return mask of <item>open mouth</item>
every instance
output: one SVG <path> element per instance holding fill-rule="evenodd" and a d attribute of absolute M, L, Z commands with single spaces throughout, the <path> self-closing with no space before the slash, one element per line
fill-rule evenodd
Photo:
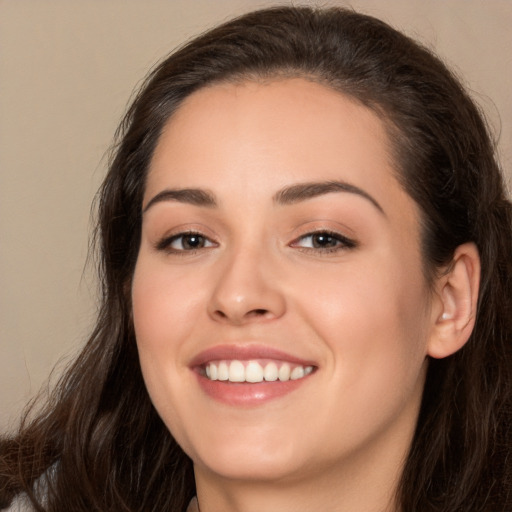
<path fill-rule="evenodd" d="M 314 371 L 314 367 L 310 365 L 306 366 L 283 361 L 247 360 L 238 360 L 223 360 L 211 361 L 202 366 L 202 374 L 212 381 L 221 381 L 237 383 L 254 383 L 296 380 L 302 379 Z"/>
<path fill-rule="evenodd" d="M 225 344 L 212 347 L 201 352 L 190 361 L 190 369 L 195 373 L 199 386 L 207 395 L 216 401 L 232 406 L 252 407 L 261 405 L 270 401 L 290 394 L 303 387 L 318 370 L 318 365 L 312 360 L 304 359 L 298 356 L 287 353 L 266 345 L 250 344 L 246 345 L 232 344 Z"/>

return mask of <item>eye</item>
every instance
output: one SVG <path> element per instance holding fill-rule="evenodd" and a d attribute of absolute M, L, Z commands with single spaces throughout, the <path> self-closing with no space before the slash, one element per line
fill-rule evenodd
<path fill-rule="evenodd" d="M 318 232 L 306 234 L 292 242 L 291 246 L 294 247 L 317 251 L 330 252 L 346 249 L 354 248 L 356 246 L 356 242 L 338 233 L 326 231 L 318 231 Z"/>
<path fill-rule="evenodd" d="M 181 233 L 165 238 L 158 243 L 157 249 L 162 250 L 166 250 L 169 252 L 185 252 L 194 251 L 205 248 L 214 247 L 215 243 L 200 233 L 190 232 L 185 233 Z"/>

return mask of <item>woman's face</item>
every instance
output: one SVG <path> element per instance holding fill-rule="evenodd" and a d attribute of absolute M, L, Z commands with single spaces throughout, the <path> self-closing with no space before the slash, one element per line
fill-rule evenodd
<path fill-rule="evenodd" d="M 177 441 L 192 458 L 197 471 L 221 477 L 255 479 L 298 478 L 327 471 L 345 471 L 350 465 L 396 469 L 396 460 L 403 460 L 414 430 L 424 382 L 427 347 L 432 324 L 429 291 L 422 272 L 418 210 L 399 184 L 382 122 L 370 110 L 321 85 L 298 78 L 265 83 L 217 84 L 190 95 L 166 126 L 152 160 L 145 193 L 142 238 L 132 288 L 134 322 L 143 375 L 153 404 Z"/>

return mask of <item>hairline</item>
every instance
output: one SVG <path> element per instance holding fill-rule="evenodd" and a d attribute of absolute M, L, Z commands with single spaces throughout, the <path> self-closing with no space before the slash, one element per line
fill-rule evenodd
<path fill-rule="evenodd" d="M 225 84 L 239 85 L 252 84 L 269 85 L 276 82 L 298 79 L 302 79 L 314 84 L 320 85 L 342 96 L 350 102 L 368 109 L 381 121 L 385 137 L 383 141 L 387 150 L 390 168 L 395 171 L 393 175 L 402 189 L 413 201 L 417 208 L 418 218 L 419 240 L 423 274 L 430 291 L 433 291 L 436 278 L 439 274 L 439 270 L 435 263 L 429 260 L 427 254 L 428 219 L 421 206 L 408 189 L 404 163 L 401 154 L 406 151 L 404 141 L 409 139 L 387 108 L 370 93 L 366 101 L 355 93 L 350 91 L 348 87 L 343 87 L 343 80 L 334 80 L 325 76 L 321 70 L 317 73 L 292 66 L 276 66 L 265 70 L 253 69 L 229 72 L 219 76 L 214 76 L 185 94 L 177 100 L 171 112 L 163 122 L 150 157 L 142 188 L 142 196 L 144 195 L 147 179 L 155 152 L 160 140 L 168 125 L 189 99 L 197 92 Z"/>

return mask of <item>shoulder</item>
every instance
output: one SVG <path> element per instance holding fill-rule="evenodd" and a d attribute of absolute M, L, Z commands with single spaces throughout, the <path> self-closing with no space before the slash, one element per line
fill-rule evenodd
<path fill-rule="evenodd" d="M 2 509 L 2 512 L 34 512 L 34 508 L 30 504 L 28 499 L 23 495 L 16 497 L 16 498 L 8 508 Z"/>
<path fill-rule="evenodd" d="M 189 504 L 186 510 L 186 512 L 199 512 L 197 498 L 194 497 Z"/>
<path fill-rule="evenodd" d="M 35 512 L 35 509 L 30 502 L 30 501 L 25 493 L 21 493 L 15 497 L 13 501 L 9 507 L 1 509 L 1 512 Z M 56 472 L 57 468 L 57 464 L 54 464 L 44 473 L 37 479 L 33 486 L 33 489 L 37 495 L 45 499 L 47 492 L 48 482 L 48 478 Z"/>

